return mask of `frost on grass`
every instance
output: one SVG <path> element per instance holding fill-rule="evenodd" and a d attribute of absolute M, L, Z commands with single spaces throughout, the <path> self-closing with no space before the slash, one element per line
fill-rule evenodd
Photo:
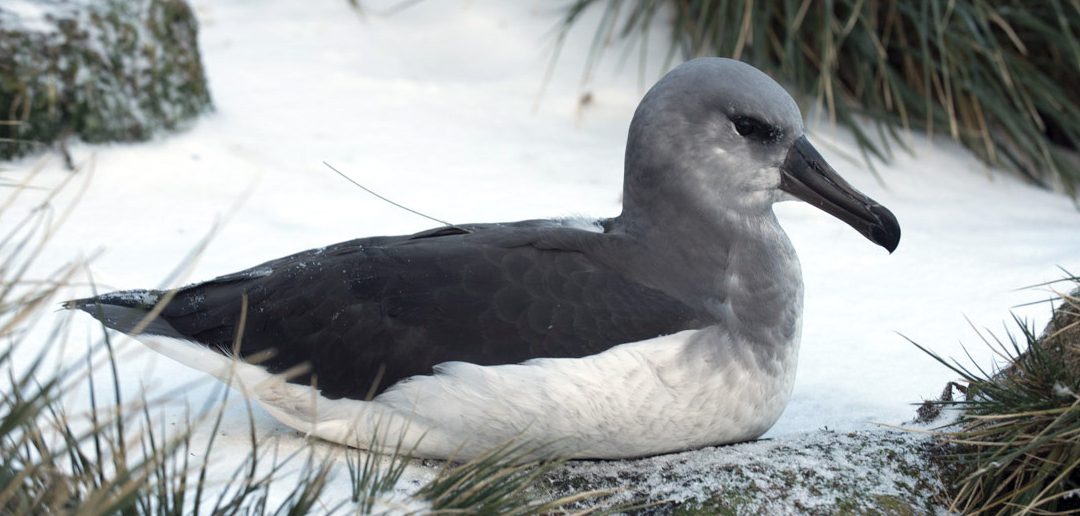
<path fill-rule="evenodd" d="M 919 514 L 939 512 L 933 498 L 941 489 L 924 451 L 931 443 L 924 435 L 890 430 L 877 430 L 840 433 L 825 430 L 817 432 L 636 460 L 613 462 L 573 462 L 548 478 L 556 495 L 591 489 L 613 489 L 617 493 L 605 502 L 611 504 L 634 503 L 653 504 L 643 512 L 663 514 L 852 514 L 878 513 L 895 514 Z"/>
<path fill-rule="evenodd" d="M 86 142 L 143 141 L 165 129 L 174 129 L 210 108 L 210 98 L 197 44 L 197 21 L 185 0 L 83 0 L 68 2 L 33 2 L 29 0 L 14 0 L 0 4 L 0 122 L 0 160 L 36 151 L 46 144 L 76 135 Z"/>

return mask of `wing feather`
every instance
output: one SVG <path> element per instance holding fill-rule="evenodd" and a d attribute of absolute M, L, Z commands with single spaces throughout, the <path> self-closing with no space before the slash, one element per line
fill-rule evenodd
<path fill-rule="evenodd" d="M 241 357 L 270 356 L 262 363 L 272 372 L 283 372 L 307 363 L 307 373 L 291 380 L 296 383 L 315 383 L 327 397 L 362 399 L 379 377 L 376 395 L 399 380 L 420 374 L 432 374 L 437 364 L 454 361 L 485 365 L 516 363 L 539 357 L 577 357 L 595 354 L 621 343 L 637 341 L 702 325 L 696 311 L 660 292 L 634 282 L 590 255 L 587 242 L 599 236 L 591 232 L 526 222 L 519 225 L 470 226 L 465 230 L 435 230 L 411 236 L 361 239 L 294 255 L 180 290 L 159 316 L 177 333 L 222 351 L 232 351 L 244 295 L 248 301 L 248 317 L 239 347 Z M 550 231 L 563 231 L 558 244 L 551 243 Z"/>

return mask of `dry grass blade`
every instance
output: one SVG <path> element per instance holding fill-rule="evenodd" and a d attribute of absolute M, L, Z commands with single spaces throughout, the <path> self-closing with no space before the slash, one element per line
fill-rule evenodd
<path fill-rule="evenodd" d="M 78 373 L 78 366 L 63 366 L 49 374 L 43 367 L 50 350 L 55 350 L 64 334 L 60 325 L 39 342 L 23 342 L 30 337 L 41 338 L 28 330 L 42 314 L 54 314 L 52 300 L 79 268 L 73 264 L 59 269 L 46 281 L 27 281 L 25 277 L 81 194 L 55 216 L 52 206 L 61 190 L 81 179 L 83 192 L 90 178 L 87 173 L 68 174 L 53 190 L 47 190 L 26 216 L 12 215 L 17 205 L 27 205 L 17 197 L 38 191 L 29 185 L 42 169 L 38 166 L 13 188 L 0 208 L 0 216 L 10 223 L 8 232 L 0 237 L 0 337 L 8 346 L 0 352 L 0 368 L 7 369 L 8 384 L 0 389 L 0 514 L 188 514 L 210 497 L 204 483 L 209 463 L 205 460 L 193 469 L 188 462 L 192 423 L 168 435 L 164 422 L 156 429 L 152 423 L 151 403 L 143 397 L 136 403 L 124 403 L 121 394 L 119 366 L 108 334 L 100 345 L 89 347 L 84 360 L 88 373 Z M 308 464 L 290 478 L 296 486 L 278 507 L 267 507 L 264 497 L 275 476 L 290 460 L 275 461 L 266 474 L 254 475 L 260 456 L 252 422 L 252 449 L 242 464 L 251 466 L 251 474 L 236 476 L 230 485 L 216 487 L 218 513 L 301 514 L 312 508 L 322 493 L 333 463 Z M 86 389 L 91 407 L 85 420 L 69 417 L 62 401 L 68 392 Z M 111 379 L 113 403 L 104 407 L 92 372 L 104 362 Z M 27 363 L 16 364 L 15 351 L 21 346 L 39 350 Z M 197 489 L 189 489 L 189 480 L 198 477 Z M 206 410 L 196 421 L 216 412 Z"/>
<path fill-rule="evenodd" d="M 552 500 L 546 500 L 543 491 L 538 489 L 537 484 L 549 473 L 561 466 L 565 460 L 538 460 L 537 457 L 551 456 L 550 447 L 527 443 L 508 442 L 468 462 L 455 466 L 448 463 L 440 475 L 417 492 L 416 496 L 429 502 L 432 511 L 436 513 L 468 513 L 520 515 L 529 514 L 540 514 L 566 510 L 572 506 L 602 498 L 610 493 L 606 491 L 588 491 Z"/>
<path fill-rule="evenodd" d="M 961 376 L 967 384 L 965 400 L 949 403 L 960 409 L 957 421 L 937 434 L 952 450 L 940 458 L 948 471 L 955 471 L 952 510 L 966 514 L 1063 514 L 1080 512 L 1080 379 L 1080 303 L 1080 277 L 1064 279 L 1074 292 L 1058 297 L 1060 303 L 1048 327 L 1039 335 L 1028 325 L 1017 319 L 1022 340 L 1010 336 L 1008 342 L 983 340 L 1008 359 L 1008 365 L 999 371 L 973 373 L 958 364 L 949 362 L 920 347 Z"/>

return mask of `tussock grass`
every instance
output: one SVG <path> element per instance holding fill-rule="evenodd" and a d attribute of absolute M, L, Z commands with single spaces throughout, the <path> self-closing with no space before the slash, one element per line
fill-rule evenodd
<path fill-rule="evenodd" d="M 1072 292 L 1059 294 L 1059 304 L 1050 323 L 1040 336 L 1023 320 L 1015 319 L 1021 335 L 1002 340 L 992 335 L 980 334 L 982 341 L 1007 361 L 1008 365 L 999 371 L 989 371 L 945 360 L 927 349 L 918 346 L 960 376 L 966 386 L 965 400 L 944 403 L 959 410 L 957 421 L 937 434 L 948 447 L 941 459 L 954 480 L 951 509 L 964 514 L 1076 514 L 1080 509 L 1080 276 L 1065 280 Z"/>
<path fill-rule="evenodd" d="M 193 118 L 213 108 L 198 46 L 198 25 L 194 11 L 185 0 L 133 0 L 123 1 L 67 2 L 39 2 L 32 11 L 11 2 L 0 3 L 0 119 L 0 159 L 10 159 L 45 149 L 54 143 L 71 168 L 71 158 L 66 149 L 66 140 L 73 135 L 87 142 L 146 141 L 156 134 L 189 126 Z"/>
<path fill-rule="evenodd" d="M 900 129 L 916 129 L 931 133 L 943 133 L 963 144 L 985 162 L 1009 168 L 1042 185 L 1059 184 L 1075 197 L 1080 180 L 1076 151 L 1080 148 L 1080 99 L 1074 94 L 1080 86 L 1080 1 L 973 0 L 900 2 L 882 0 L 786 1 L 764 2 L 749 0 L 643 0 L 635 3 L 616 0 L 571 0 L 561 23 L 563 35 L 592 7 L 602 9 L 590 58 L 591 68 L 613 40 L 640 41 L 643 62 L 649 29 L 655 19 L 669 20 L 672 53 L 666 58 L 717 55 L 743 60 L 760 68 L 801 94 L 824 105 L 831 120 L 850 128 L 866 157 L 890 158 L 893 144 L 903 145 Z M 858 123 L 861 118 L 874 122 L 869 130 Z"/>
<path fill-rule="evenodd" d="M 431 508 L 438 512 L 455 513 L 460 512 L 509 515 L 548 514 L 609 495 L 612 490 L 587 490 L 549 500 L 539 485 L 564 464 L 565 460 L 547 460 L 538 462 L 534 457 L 550 456 L 544 446 L 520 442 L 508 442 L 468 462 L 458 465 L 447 463 L 437 478 L 418 491 L 417 495 L 431 503 Z M 629 504 L 603 510 L 609 512 L 629 510 Z M 596 512 L 602 509 L 594 508 L 585 512 Z"/>

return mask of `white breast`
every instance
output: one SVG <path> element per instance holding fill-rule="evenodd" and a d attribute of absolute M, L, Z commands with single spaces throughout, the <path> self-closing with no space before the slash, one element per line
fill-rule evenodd
<path fill-rule="evenodd" d="M 137 338 L 169 357 L 233 383 L 284 424 L 323 439 L 363 448 L 402 444 L 419 456 L 469 458 L 515 439 L 555 447 L 557 452 L 570 457 L 617 458 L 641 456 L 752 439 L 761 435 L 777 420 L 790 396 L 797 358 L 797 339 L 771 354 L 754 353 L 750 344 L 736 341 L 714 326 L 621 345 L 601 353 L 579 359 L 545 358 L 512 365 L 484 366 L 460 362 L 437 365 L 435 374 L 405 379 L 371 401 L 327 400 L 310 387 L 292 384 L 253 365 L 232 360 L 197 344 L 160 336 L 142 335 Z"/>

